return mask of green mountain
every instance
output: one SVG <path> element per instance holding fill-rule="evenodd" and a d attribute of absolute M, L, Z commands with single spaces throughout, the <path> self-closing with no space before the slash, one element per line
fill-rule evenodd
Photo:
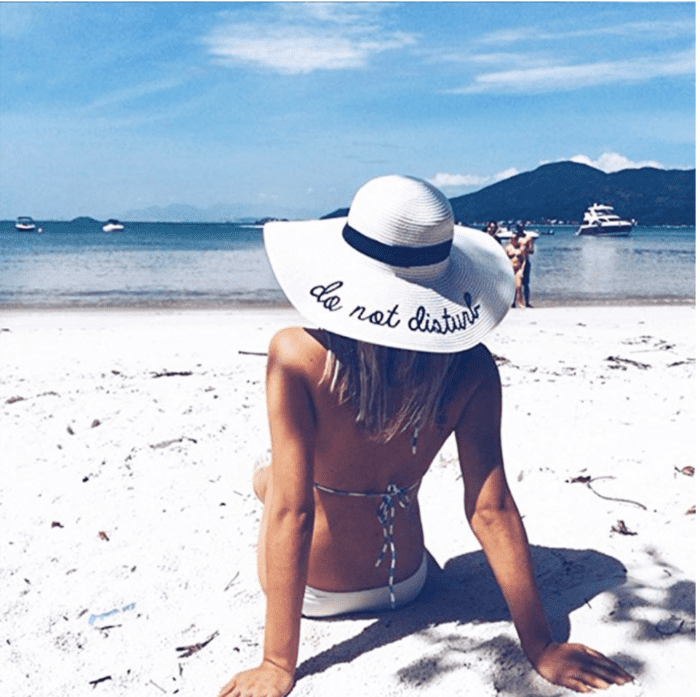
<path fill-rule="evenodd" d="M 456 219 L 466 223 L 472 223 L 490 220 L 515 220 L 532 221 L 559 220 L 579 223 L 586 207 L 596 202 L 612 205 L 622 218 L 633 218 L 643 225 L 668 224 L 695 224 L 695 170 L 664 170 L 652 168 L 630 169 L 608 174 L 589 166 L 569 161 L 543 165 L 531 172 L 520 174 L 487 187 L 477 192 L 451 199 Z"/>

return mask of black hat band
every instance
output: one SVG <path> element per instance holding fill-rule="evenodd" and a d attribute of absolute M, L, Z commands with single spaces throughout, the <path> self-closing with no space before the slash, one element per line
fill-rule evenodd
<path fill-rule="evenodd" d="M 451 250 L 452 243 L 451 239 L 435 245 L 420 247 L 397 246 L 387 245 L 364 235 L 346 223 L 343 230 L 343 238 L 352 248 L 366 256 L 390 265 L 400 267 L 414 267 L 427 266 L 441 262 L 448 258 Z"/>

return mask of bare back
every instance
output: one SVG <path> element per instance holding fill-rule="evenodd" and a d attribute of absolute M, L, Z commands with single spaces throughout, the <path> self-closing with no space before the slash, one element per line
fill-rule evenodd
<path fill-rule="evenodd" d="M 313 470 L 302 475 L 307 487 L 314 483 L 332 489 L 355 492 L 384 492 L 391 483 L 403 488 L 419 482 L 449 435 L 457 428 L 469 402 L 486 373 L 493 369 L 493 362 L 487 350 L 481 345 L 465 354 L 462 373 L 446 412 L 446 420 L 442 426 L 428 425 L 420 431 L 415 455 L 412 451 L 413 433 L 401 433 L 386 444 L 372 440 L 366 430 L 356 423 L 354 414 L 347 405 L 339 405 L 337 395 L 330 392 L 326 382 L 319 386 L 327 357 L 326 335 L 322 332 L 295 327 L 281 331 L 273 340 L 270 347 L 270 363 L 279 365 L 297 383 L 298 399 L 288 406 L 296 418 L 308 419 L 306 427 L 298 429 L 300 443 L 285 456 L 290 434 L 276 438 L 275 414 L 279 415 L 277 401 L 285 399 L 284 389 L 268 376 L 268 403 L 273 441 L 273 471 L 286 475 L 287 459 L 299 450 L 310 453 L 306 467 Z M 376 516 L 380 497 L 350 497 L 329 493 L 314 487 L 314 522 L 307 583 L 319 589 L 335 591 L 356 590 L 382 586 L 387 584 L 388 558 L 376 568 L 375 563 L 383 544 L 383 533 Z M 406 508 L 397 507 L 394 534 L 397 552 L 396 581 L 401 581 L 417 570 L 423 555 L 423 536 L 416 490 L 411 492 L 411 505 Z M 396 400 L 400 397 L 398 388 L 394 388 Z"/>

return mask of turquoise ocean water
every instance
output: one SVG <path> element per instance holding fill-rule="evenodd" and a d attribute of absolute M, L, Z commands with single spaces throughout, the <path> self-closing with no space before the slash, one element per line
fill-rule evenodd
<path fill-rule="evenodd" d="M 45 233 L 15 231 L 14 221 L 0 222 L 0 308 L 133 307 L 233 307 L 244 305 L 283 306 L 287 303 L 272 274 L 263 248 L 261 228 L 225 223 L 126 223 L 123 232 L 103 233 L 97 224 L 92 228 L 69 222 L 41 222 Z M 532 259 L 531 302 L 536 306 L 631 303 L 693 303 L 695 295 L 695 227 L 635 227 L 628 238 L 575 237 L 576 226 L 560 226 L 552 228 L 531 227 L 540 233 Z"/>

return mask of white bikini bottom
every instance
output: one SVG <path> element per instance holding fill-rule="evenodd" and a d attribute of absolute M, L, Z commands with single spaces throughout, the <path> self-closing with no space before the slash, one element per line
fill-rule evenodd
<path fill-rule="evenodd" d="M 386 586 L 364 590 L 347 592 L 335 592 L 316 589 L 307 585 L 305 589 L 302 611 L 302 615 L 306 617 L 327 617 L 349 613 L 359 612 L 382 611 L 392 609 L 390 587 Z M 427 577 L 427 554 L 424 550 L 421 564 L 416 572 L 408 578 L 393 585 L 395 600 L 395 607 L 405 605 L 415 600 L 423 588 Z"/>

